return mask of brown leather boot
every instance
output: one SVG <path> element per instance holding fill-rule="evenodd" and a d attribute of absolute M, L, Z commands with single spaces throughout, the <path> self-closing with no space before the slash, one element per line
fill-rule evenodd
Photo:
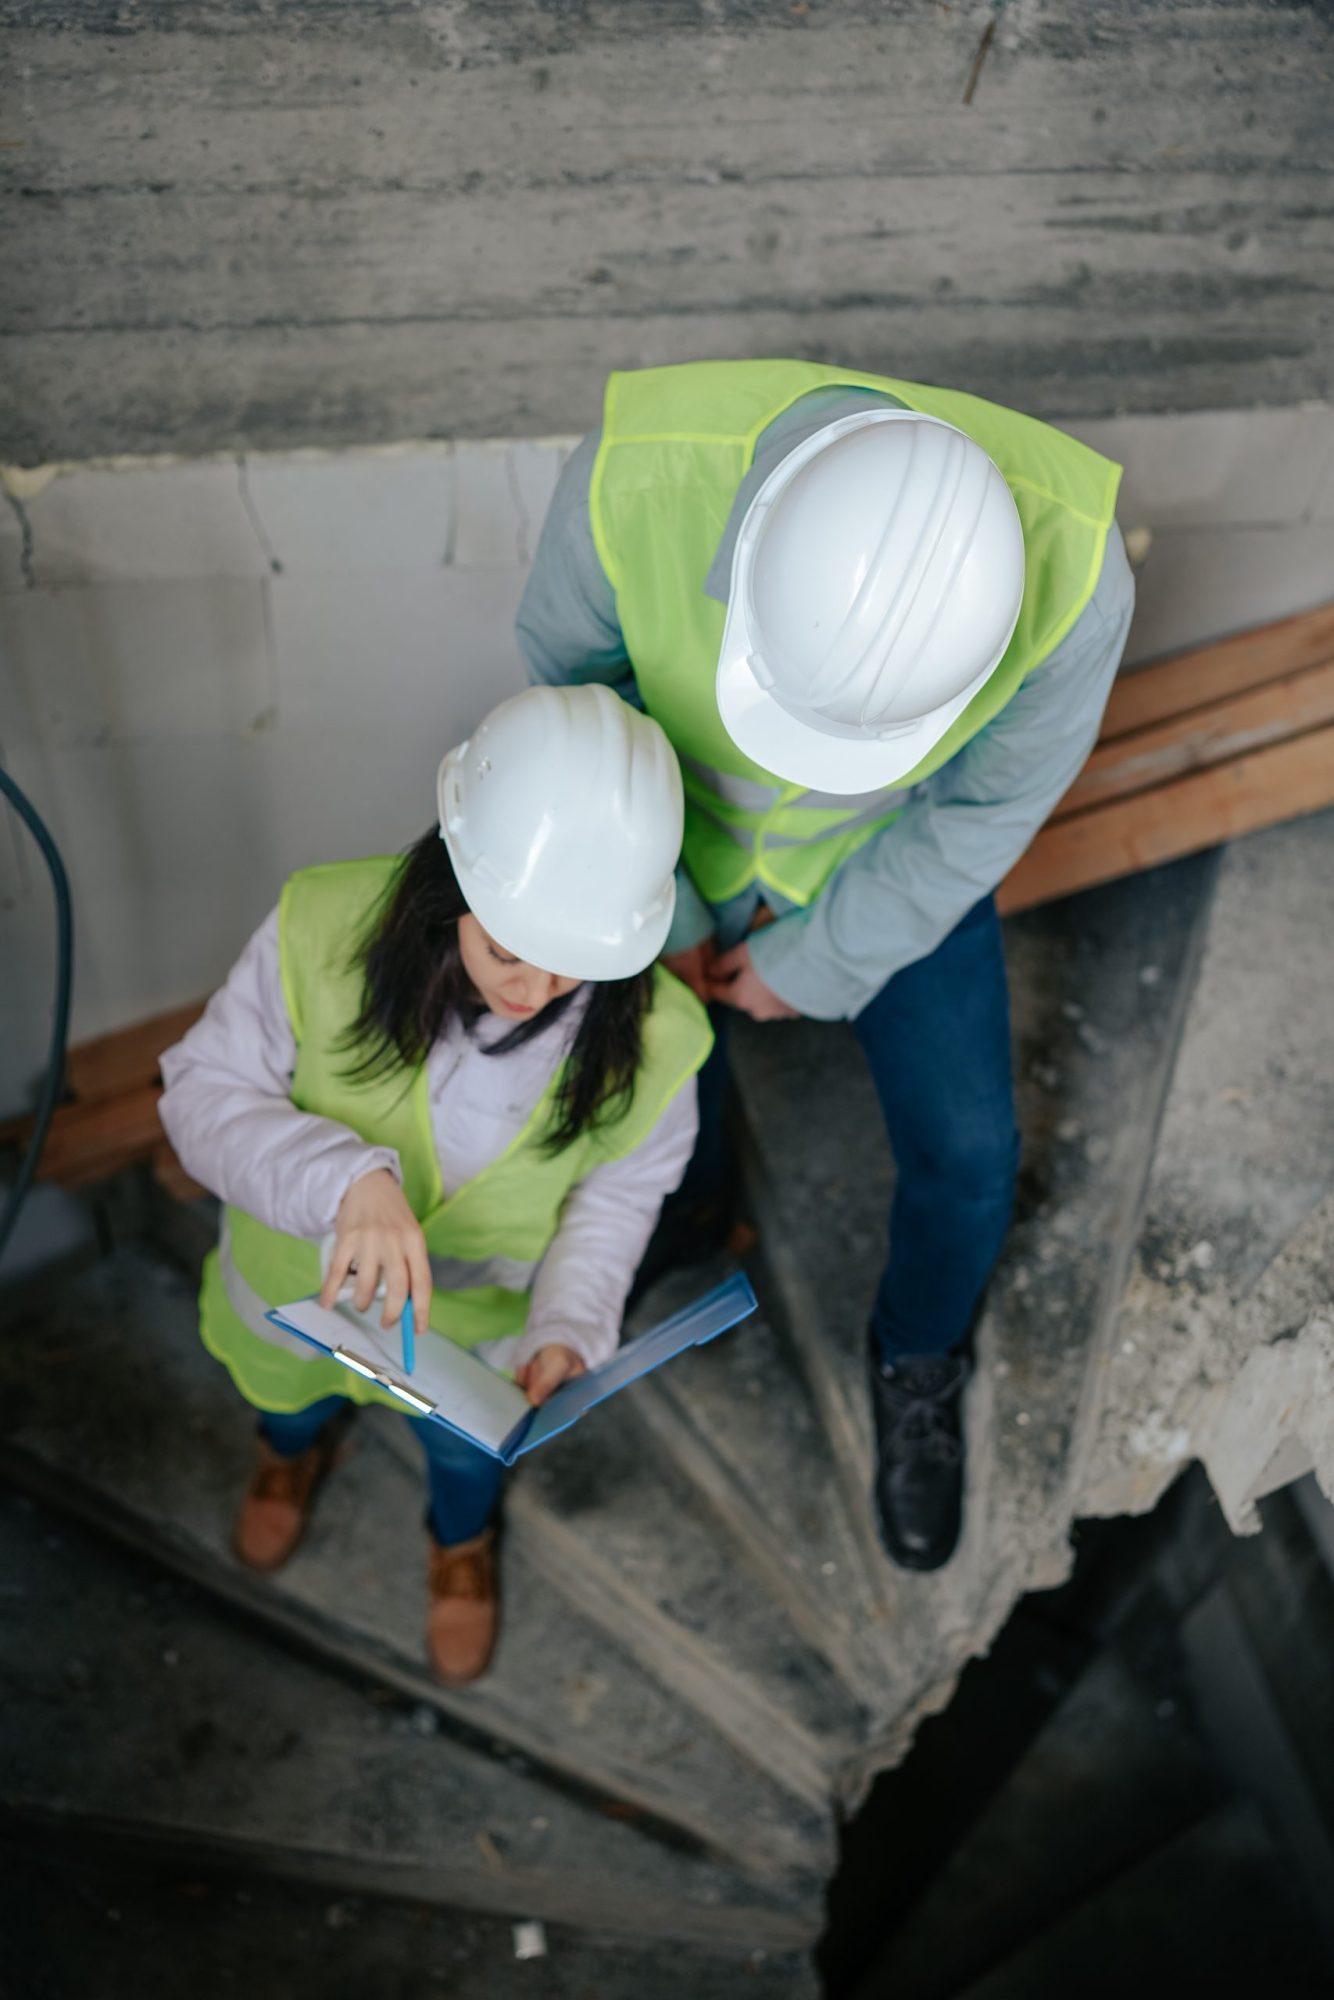
<path fill-rule="evenodd" d="M 233 1550 L 241 1562 L 257 1571 L 275 1571 L 290 1558 L 303 1537 L 316 1493 L 335 1458 L 342 1427 L 335 1421 L 317 1442 L 296 1456 L 281 1456 L 261 1438 L 259 1460 L 233 1526 Z"/>
<path fill-rule="evenodd" d="M 428 1559 L 429 1607 L 427 1633 L 428 1658 L 435 1678 L 448 1685 L 461 1686 L 480 1678 L 490 1663 L 498 1631 L 498 1601 L 494 1527 L 463 1543 L 446 1546 L 431 1540 Z"/>

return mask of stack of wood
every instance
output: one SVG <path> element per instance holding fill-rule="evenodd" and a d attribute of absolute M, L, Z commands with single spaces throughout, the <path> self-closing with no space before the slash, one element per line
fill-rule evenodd
<path fill-rule="evenodd" d="M 1247 832 L 1334 805 L 1334 603 L 1122 675 L 1113 690 L 1097 745 L 1080 776 L 997 894 L 1002 912 L 1013 913 L 1208 847 Z M 198 1002 L 69 1051 L 66 1102 L 53 1119 L 37 1177 L 72 1187 L 89 1184 L 133 1163 L 147 1162 L 167 1190 L 186 1200 L 199 1191 L 175 1159 L 157 1117 L 160 1054 L 184 1033 L 203 1009 Z M 23 1145 L 27 1120 L 0 1129 L 0 1144 Z"/>
<path fill-rule="evenodd" d="M 1076 782 L 997 894 L 1001 910 L 1009 914 L 1218 844 L 1230 838 L 1334 805 L 1334 603 L 1122 675 L 1113 687 L 1097 745 Z"/>
<path fill-rule="evenodd" d="M 161 1185 L 177 1199 L 190 1200 L 204 1191 L 186 1175 L 168 1142 L 156 1109 L 163 1088 L 159 1065 L 162 1052 L 177 1042 L 204 1010 L 202 1000 L 69 1049 L 66 1066 L 66 1099 L 52 1117 L 36 1178 L 73 1188 L 91 1185 L 128 1166 L 147 1161 Z M 23 1118 L 0 1128 L 0 1144 L 23 1148 L 31 1129 L 31 1121 Z"/>

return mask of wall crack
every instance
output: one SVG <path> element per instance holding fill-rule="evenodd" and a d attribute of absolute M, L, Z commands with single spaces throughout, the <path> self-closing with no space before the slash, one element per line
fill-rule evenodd
<path fill-rule="evenodd" d="M 521 566 L 526 566 L 532 561 L 531 536 L 532 519 L 526 503 L 518 473 L 514 450 L 508 450 L 505 455 L 506 476 L 516 515 L 516 544 L 518 559 Z"/>
<path fill-rule="evenodd" d="M 271 572 L 275 575 L 283 574 L 283 565 L 263 523 L 249 485 L 247 461 L 244 456 L 238 456 L 235 462 L 237 471 L 239 497 L 245 514 Z"/>
<path fill-rule="evenodd" d="M 35 589 L 37 585 L 34 562 L 35 554 L 35 542 L 31 519 L 26 504 L 6 484 L 4 489 L 6 498 L 16 517 L 20 530 L 19 569 L 26 589 Z"/>

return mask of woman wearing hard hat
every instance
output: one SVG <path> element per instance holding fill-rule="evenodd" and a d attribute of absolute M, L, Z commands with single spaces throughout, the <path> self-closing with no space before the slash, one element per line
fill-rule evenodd
<path fill-rule="evenodd" d="M 798 1015 L 852 1021 L 869 1063 L 897 1164 L 887 1264 L 869 1311 L 869 1385 L 878 1438 L 875 1501 L 886 1550 L 902 1566 L 931 1570 L 949 1559 L 961 1526 L 966 1343 L 1009 1222 L 1017 1159 L 1005 969 L 993 892 L 1088 756 L 1129 628 L 1134 588 L 1113 513 L 1121 469 L 1058 430 L 967 394 L 795 360 L 752 360 L 646 369 L 609 379 L 601 427 L 568 460 L 548 514 L 517 626 L 535 680 L 633 682 L 639 701 L 664 727 L 683 764 L 687 801 L 680 894 L 666 959 L 706 997 L 763 1021 Z M 683 1193 L 706 1199 L 721 1181 L 720 1052 L 700 1081 L 702 1146 Z"/>
<path fill-rule="evenodd" d="M 410 1296 L 416 1320 L 510 1371 L 534 1404 L 615 1349 L 626 1295 L 665 1195 L 678 1184 L 697 1135 L 695 1077 L 712 1039 L 700 1001 L 654 962 L 671 926 L 683 806 L 678 765 L 659 727 L 603 687 L 531 690 L 501 705 L 439 767 L 437 824 L 402 858 L 336 863 L 295 874 L 199 1023 L 163 1059 L 162 1120 L 187 1170 L 225 1200 L 221 1242 L 205 1266 L 201 1337 L 260 1415 L 260 1459 L 238 1514 L 233 1543 L 242 1562 L 272 1571 L 295 1550 L 351 1402 L 397 1401 L 267 1321 L 266 1310 L 317 1291 L 327 1306 L 351 1277 L 359 1309 L 383 1293 L 383 1325 L 393 1325 Z M 426 1452 L 430 1492 L 428 1654 L 439 1678 L 460 1685 L 486 1669 L 497 1633 L 494 1526 L 503 1466 L 438 1424 L 411 1418 Z"/>

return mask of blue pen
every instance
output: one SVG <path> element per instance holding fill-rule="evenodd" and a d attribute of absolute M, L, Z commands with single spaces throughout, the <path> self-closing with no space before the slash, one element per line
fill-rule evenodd
<path fill-rule="evenodd" d="M 403 1361 L 406 1373 L 411 1376 L 415 1369 L 415 1325 L 412 1300 L 408 1298 L 404 1305 L 400 1321 Z"/>

